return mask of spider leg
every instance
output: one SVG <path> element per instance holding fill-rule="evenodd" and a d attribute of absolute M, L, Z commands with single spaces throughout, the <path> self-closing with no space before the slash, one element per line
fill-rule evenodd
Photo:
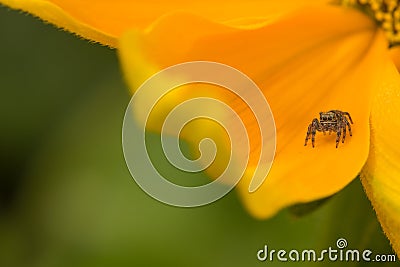
<path fill-rule="evenodd" d="M 349 113 L 347 112 L 342 112 L 343 114 L 344 115 L 348 116 L 349 119 L 352 124 L 353 124 L 352 118 L 351 117 Z M 347 121 L 346 117 L 344 116 L 344 117 L 346 120 Z"/>
<path fill-rule="evenodd" d="M 344 120 L 349 130 L 349 135 L 352 136 L 351 126 L 349 122 L 346 118 L 345 116 L 344 119 Z M 344 130 L 346 127 L 345 125 Z"/>
<path fill-rule="evenodd" d="M 314 149 L 315 145 L 315 141 L 316 129 L 314 128 L 313 127 L 311 139 L 312 141 L 312 146 Z"/>
<path fill-rule="evenodd" d="M 339 143 L 341 134 L 341 129 L 342 128 L 338 127 L 337 132 L 336 144 L 336 148 L 338 148 Z"/>
<path fill-rule="evenodd" d="M 318 130 L 323 132 L 324 135 L 326 135 L 326 132 L 324 126 L 320 123 L 318 121 Z"/>
<path fill-rule="evenodd" d="M 318 131 L 322 131 L 325 136 L 326 134 L 326 130 L 327 130 L 324 124 L 323 124 L 316 119 L 315 118 L 313 122 L 316 124 L 317 128 Z"/>
<path fill-rule="evenodd" d="M 305 142 L 304 146 L 306 146 L 309 138 L 310 138 L 311 133 L 312 129 L 312 124 L 313 123 L 309 124 L 305 140 Z"/>
<path fill-rule="evenodd" d="M 318 127 L 318 125 L 315 125 L 315 120 L 317 119 L 313 119 L 313 121 L 309 124 L 305 140 L 305 146 L 307 145 L 308 139 L 309 139 L 311 135 L 314 130 L 314 128 Z"/>
<path fill-rule="evenodd" d="M 346 135 L 346 125 L 344 124 L 342 124 L 341 127 L 343 130 L 342 143 L 346 142 L 345 141 Z"/>
<path fill-rule="evenodd" d="M 319 119 L 314 118 L 312 122 L 312 136 L 311 134 L 312 146 L 314 149 L 315 145 L 315 139 L 317 129 L 319 131 L 324 131 L 323 128 L 322 124 L 317 120 Z"/>
<path fill-rule="evenodd" d="M 314 149 L 315 145 L 315 141 L 316 131 L 324 131 L 324 129 L 322 125 L 318 120 L 319 119 L 314 118 L 312 122 L 309 124 L 305 140 L 305 144 L 304 145 L 306 146 L 308 141 L 310 138 L 311 136 L 312 146 Z"/>
<path fill-rule="evenodd" d="M 319 122 L 318 120 L 314 118 L 312 122 L 309 124 L 305 140 L 305 144 L 304 144 L 306 147 L 309 138 L 310 138 L 311 135 L 312 142 L 312 146 L 314 147 L 314 143 L 315 139 L 316 130 L 320 128 Z"/>

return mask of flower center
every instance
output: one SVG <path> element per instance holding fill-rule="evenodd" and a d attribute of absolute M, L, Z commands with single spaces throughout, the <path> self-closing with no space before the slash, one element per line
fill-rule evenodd
<path fill-rule="evenodd" d="M 392 46 L 400 45 L 400 1 L 396 0 L 342 0 L 341 3 L 346 6 L 354 7 L 362 11 L 374 19 L 378 24 L 384 31 L 388 39 L 391 47 Z"/>

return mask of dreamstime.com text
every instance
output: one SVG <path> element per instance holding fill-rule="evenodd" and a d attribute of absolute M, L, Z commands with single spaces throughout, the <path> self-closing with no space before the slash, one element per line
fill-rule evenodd
<path fill-rule="evenodd" d="M 336 247 L 329 247 L 320 251 L 318 251 L 311 249 L 306 249 L 301 251 L 293 249 L 289 251 L 281 249 L 279 250 L 271 249 L 270 250 L 266 244 L 263 249 L 260 249 L 257 253 L 257 258 L 259 261 L 268 262 L 279 261 L 284 262 L 288 261 L 295 262 L 304 261 L 312 262 L 328 260 L 334 262 L 338 261 L 345 262 L 363 261 L 368 262 L 395 262 L 396 258 L 395 254 L 374 254 L 371 250 L 367 249 L 361 251 L 356 249 L 346 249 L 347 245 L 347 240 L 343 238 L 339 238 L 336 243 Z"/>

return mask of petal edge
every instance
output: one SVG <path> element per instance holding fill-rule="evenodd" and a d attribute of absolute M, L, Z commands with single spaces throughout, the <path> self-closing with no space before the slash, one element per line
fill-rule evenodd
<path fill-rule="evenodd" d="M 383 229 L 391 242 L 394 249 L 399 256 L 400 254 L 400 169 L 399 165 L 400 159 L 400 142 L 398 136 L 400 129 L 400 77 L 394 64 L 388 59 L 382 79 L 384 81 L 379 90 L 372 106 L 371 115 L 371 143 L 370 154 L 366 164 L 361 174 L 361 180 L 368 196 L 376 212 Z"/>

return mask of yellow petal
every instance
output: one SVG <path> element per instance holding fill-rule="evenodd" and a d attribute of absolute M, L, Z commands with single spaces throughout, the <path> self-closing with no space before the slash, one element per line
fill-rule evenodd
<path fill-rule="evenodd" d="M 246 176 L 239 185 L 239 191 L 249 211 L 254 215 L 261 218 L 271 216 L 282 208 L 295 203 L 310 201 L 330 195 L 340 190 L 356 177 L 367 159 L 369 147 L 369 114 L 372 91 L 379 76 L 375 71 L 381 62 L 382 54 L 386 52 L 387 44 L 383 36 L 370 19 L 357 11 L 333 7 L 320 7 L 301 10 L 269 25 L 250 30 L 232 28 L 189 15 L 179 14 L 168 16 L 161 20 L 146 33 L 131 32 L 121 39 L 121 55 L 123 66 L 131 85 L 136 86 L 135 81 L 142 80 L 150 74 L 145 72 L 149 65 L 156 69 L 191 60 L 204 60 L 220 62 L 236 68 L 252 78 L 261 89 L 269 102 L 275 118 L 277 130 L 277 150 L 276 157 L 269 176 L 259 190 L 252 194 L 248 192 L 249 180 L 259 152 L 257 148 L 258 132 L 251 128 L 249 133 L 254 150 Z M 354 121 L 352 137 L 348 136 L 345 143 L 335 149 L 335 136 L 317 134 L 315 149 L 310 144 L 304 148 L 304 140 L 308 125 L 321 111 L 326 111 L 336 109 L 350 112 Z M 191 91 L 187 89 L 173 94 L 158 111 L 156 117 L 163 118 L 167 112 L 184 99 L 200 95 L 198 87 Z M 204 89 L 213 96 L 234 105 L 242 117 L 249 118 L 249 110 L 245 111 L 242 104 L 216 90 Z M 184 137 L 189 141 L 198 141 L 199 136 L 210 132 L 214 137 L 216 130 L 198 126 Z M 222 168 L 211 168 L 207 171 L 214 177 Z M 154 125 L 149 125 L 153 129 L 160 128 Z M 156 120 L 156 124 L 163 120 Z"/>
<path fill-rule="evenodd" d="M 324 3 L 328 0 L 314 0 L 300 1 L 282 0 L 278 2 L 261 0 L 243 1 L 238 0 L 228 1 L 184 1 L 180 0 L 162 1 L 135 1 L 117 0 L 113 1 L 99 0 L 93 1 L 71 0 L 0 0 L 0 3 L 4 4 L 16 9 L 22 9 L 62 28 L 64 28 L 81 36 L 101 43 L 115 47 L 117 45 L 116 40 L 125 30 L 132 28 L 143 29 L 162 16 L 170 12 L 179 11 L 184 11 L 193 13 L 217 21 L 232 21 L 232 24 L 245 23 L 254 23 L 257 17 L 262 18 L 290 10 L 308 3 Z M 245 20 L 240 22 L 240 18 Z M 246 18 L 253 18 L 252 20 Z"/>
<path fill-rule="evenodd" d="M 44 21 L 49 22 L 59 27 L 74 33 L 84 38 L 98 42 L 113 47 L 117 46 L 117 41 L 116 36 L 110 33 L 101 28 L 96 27 L 91 22 L 75 16 L 60 6 L 50 1 L 42 0 L 0 0 L 0 3 L 16 9 L 20 9 L 28 12 L 43 19 Z"/>
<path fill-rule="evenodd" d="M 400 149 L 400 141 L 399 137 L 400 127 L 400 77 L 394 65 L 391 62 L 384 67 L 384 73 L 382 76 L 382 83 L 372 105 L 371 116 L 371 143 L 370 152 L 367 163 L 363 170 L 361 175 L 362 181 L 368 196 L 372 203 L 384 231 L 390 240 L 395 251 L 400 255 Z"/>
<path fill-rule="evenodd" d="M 391 48 L 390 51 L 390 55 L 392 59 L 398 70 L 400 70 L 400 47 L 398 46 Z"/>

